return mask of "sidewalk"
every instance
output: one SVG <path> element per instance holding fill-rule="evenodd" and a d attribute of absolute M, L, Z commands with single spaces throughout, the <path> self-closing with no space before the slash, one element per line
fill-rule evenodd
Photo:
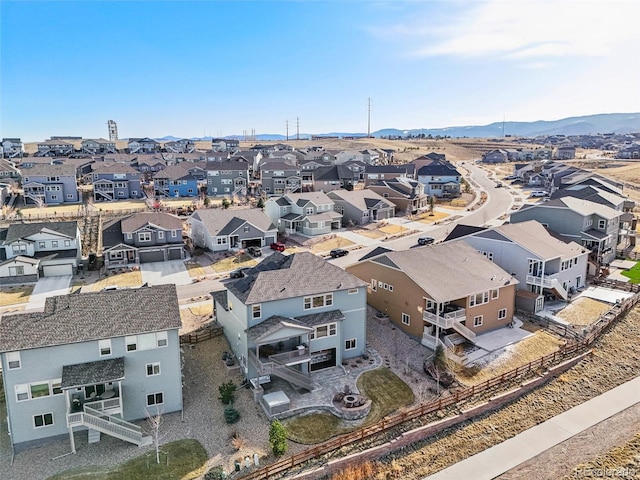
<path fill-rule="evenodd" d="M 521 433 L 510 439 L 425 478 L 431 480 L 456 480 L 470 478 L 476 480 L 493 479 L 537 455 L 620 412 L 640 402 L 640 376 L 632 380 Z"/>

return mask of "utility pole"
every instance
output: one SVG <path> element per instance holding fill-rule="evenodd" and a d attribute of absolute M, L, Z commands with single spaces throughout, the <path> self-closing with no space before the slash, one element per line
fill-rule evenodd
<path fill-rule="evenodd" d="M 299 128 L 300 126 L 299 117 L 296 117 L 296 140 L 298 140 L 300 139 L 299 134 Z"/>
<path fill-rule="evenodd" d="M 505 115 L 503 115 L 502 130 L 502 135 L 504 139 L 505 137 Z"/>
<path fill-rule="evenodd" d="M 290 140 L 289 139 L 289 127 L 288 120 L 285 121 L 286 127 L 286 141 Z"/>
<path fill-rule="evenodd" d="M 369 97 L 368 100 L 368 121 L 367 134 L 367 138 L 370 138 L 371 134 L 370 135 L 371 117 L 371 97 Z"/>

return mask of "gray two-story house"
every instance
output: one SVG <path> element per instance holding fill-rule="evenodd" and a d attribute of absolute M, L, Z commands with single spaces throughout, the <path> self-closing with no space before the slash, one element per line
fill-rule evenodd
<path fill-rule="evenodd" d="M 77 434 L 88 432 L 89 443 L 99 442 L 102 433 L 140 446 L 151 443 L 139 426 L 129 422 L 151 415 L 182 410 L 182 384 L 180 350 L 178 329 L 182 326 L 175 284 L 149 287 L 48 297 L 42 312 L 5 315 L 0 323 L 0 354 L 10 442 L 15 452 L 53 441 L 68 439 L 75 454 Z"/>
<path fill-rule="evenodd" d="M 59 164 L 55 165 L 51 164 L 39 164 L 34 166 L 23 173 L 22 184 L 24 195 L 24 200 L 27 205 L 55 205 L 67 203 L 75 203 L 79 202 L 79 196 L 76 175 L 76 169 L 73 165 Z"/>
<path fill-rule="evenodd" d="M 93 188 L 94 201 L 110 201 L 124 199 L 139 199 L 144 197 L 140 179 L 142 174 L 129 165 L 122 163 L 104 163 L 96 167 L 91 173 Z"/>
<path fill-rule="evenodd" d="M 417 174 L 417 179 L 424 187 L 424 193 L 430 196 L 441 198 L 445 198 L 456 197 L 460 195 L 460 187 L 462 177 L 454 165 L 447 161 L 441 161 L 435 160 L 419 168 Z"/>
<path fill-rule="evenodd" d="M 92 155 L 105 154 L 116 154 L 117 152 L 116 145 L 115 141 L 114 141 L 101 138 L 97 139 L 84 139 L 81 143 L 82 152 Z"/>
<path fill-rule="evenodd" d="M 173 260 L 182 260 L 186 258 L 182 233 L 182 220 L 174 215 L 161 212 L 144 212 L 131 215 L 125 218 L 112 220 L 104 224 L 102 232 L 102 246 L 105 268 L 113 268 L 135 266 L 141 263 L 158 262 Z"/>
<path fill-rule="evenodd" d="M 207 162 L 207 195 L 215 197 L 226 196 L 246 196 L 249 182 L 250 170 L 251 164 L 244 161 L 227 160 L 218 162 Z"/>
<path fill-rule="evenodd" d="M 366 283 L 323 259 L 307 252 L 286 255 L 276 252 L 255 267 L 247 271 L 245 277 L 227 284 L 227 289 L 213 292 L 214 311 L 234 354 L 238 358 L 244 374 L 256 389 L 271 376 L 280 377 L 299 387 L 310 390 L 314 388 L 314 372 L 327 368 L 341 365 L 343 360 L 363 355 L 366 350 Z"/>
<path fill-rule="evenodd" d="M 330 233 L 332 229 L 340 229 L 342 224 L 342 215 L 335 211 L 335 204 L 324 192 L 310 192 L 306 193 L 298 193 L 286 194 L 281 197 L 270 197 L 264 205 L 264 212 L 277 227 L 279 232 L 294 233 L 300 233 L 311 236 Z"/>
<path fill-rule="evenodd" d="M 374 192 L 366 188 L 361 190 L 339 190 L 328 192 L 327 196 L 334 201 L 334 207 L 335 211 L 343 215 L 343 223 L 355 225 L 364 225 L 374 221 L 395 217 L 395 205 L 391 202 Z"/>
<path fill-rule="evenodd" d="M 56 157 L 67 156 L 74 153 L 74 144 L 61 140 L 49 139 L 51 140 L 46 140 L 37 144 L 37 151 L 35 155 L 39 157 Z"/>
<path fill-rule="evenodd" d="M 300 167 L 292 164 L 280 161 L 270 161 L 262 163 L 260 167 L 261 189 L 268 195 L 281 195 L 285 193 L 295 193 L 300 191 L 302 186 L 301 181 L 302 180 Z"/>

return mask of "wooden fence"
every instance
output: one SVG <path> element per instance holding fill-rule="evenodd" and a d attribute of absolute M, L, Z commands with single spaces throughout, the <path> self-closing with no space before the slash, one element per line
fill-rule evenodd
<path fill-rule="evenodd" d="M 407 422 L 456 404 L 473 396 L 485 392 L 512 381 L 531 372 L 546 368 L 568 357 L 575 356 L 589 347 L 612 323 L 620 318 L 640 302 L 640 293 L 615 306 L 600 318 L 589 335 L 578 341 L 572 341 L 566 345 L 562 349 L 492 378 L 480 384 L 458 390 L 448 397 L 439 399 L 419 405 L 410 409 L 387 416 L 377 423 L 340 436 L 324 442 L 302 452 L 252 471 L 238 476 L 244 480 L 267 480 L 269 476 L 281 473 L 289 469 L 358 441 L 371 437 Z"/>
<path fill-rule="evenodd" d="M 560 324 L 548 318 L 527 312 L 519 310 L 515 313 L 518 317 L 523 318 L 530 322 L 540 326 L 549 331 L 564 338 L 571 338 L 575 340 L 579 340 L 583 337 L 581 334 L 573 330 L 571 326 L 569 325 Z"/>
<path fill-rule="evenodd" d="M 223 331 L 222 327 L 212 327 L 204 331 L 187 334 L 180 335 L 180 344 L 196 344 L 203 341 L 209 340 L 218 336 L 222 335 Z"/>

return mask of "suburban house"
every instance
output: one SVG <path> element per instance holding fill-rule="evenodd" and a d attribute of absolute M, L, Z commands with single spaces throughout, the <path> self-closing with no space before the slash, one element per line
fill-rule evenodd
<path fill-rule="evenodd" d="M 396 213 L 401 215 L 417 213 L 419 209 L 428 207 L 429 201 L 429 197 L 424 192 L 424 187 L 420 182 L 402 177 L 389 180 L 381 180 L 374 184 L 369 185 L 368 189 L 391 201 L 396 207 Z"/>
<path fill-rule="evenodd" d="M 198 179 L 180 164 L 169 166 L 153 175 L 154 192 L 156 196 L 161 197 L 173 198 L 182 197 L 192 197 L 198 195 Z"/>
<path fill-rule="evenodd" d="M 129 153 L 134 154 L 152 154 L 160 152 L 160 143 L 155 140 L 148 138 L 133 138 L 128 141 L 128 149 Z"/>
<path fill-rule="evenodd" d="M 510 219 L 511 224 L 532 220 L 536 220 L 552 231 L 587 248 L 591 253 L 589 257 L 589 274 L 594 275 L 598 273 L 601 266 L 608 264 L 615 259 L 615 251 L 619 241 L 620 218 L 623 213 L 607 206 L 578 198 L 568 196 L 550 200 L 542 203 L 526 205 L 511 214 Z"/>
<path fill-rule="evenodd" d="M 92 180 L 94 201 L 110 201 L 122 199 L 136 199 L 143 198 L 144 194 L 140 180 L 141 173 L 136 170 L 132 167 L 123 163 L 106 163 L 102 162 L 90 173 Z"/>
<path fill-rule="evenodd" d="M 82 152 L 92 155 L 103 154 L 113 154 L 117 153 L 116 142 L 100 138 L 98 139 L 86 139 L 81 142 L 81 146 Z"/>
<path fill-rule="evenodd" d="M 460 195 L 461 191 L 460 187 L 462 176 L 458 171 L 454 165 L 447 161 L 442 161 L 436 160 L 419 168 L 417 174 L 417 180 L 424 185 L 424 193 L 428 195 L 440 198 L 447 197 L 456 197 Z"/>
<path fill-rule="evenodd" d="M 356 183 L 362 180 L 364 175 L 365 170 L 367 166 L 364 162 L 357 160 L 350 160 L 343 163 L 342 166 L 347 168 L 352 171 L 353 176 L 353 180 L 355 184 Z"/>
<path fill-rule="evenodd" d="M 10 440 L 16 452 L 68 437 L 75 454 L 75 433 L 88 431 L 88 443 L 98 442 L 102 433 L 140 446 L 150 444 L 151 440 L 131 421 L 145 418 L 147 414 L 168 413 L 182 410 L 182 383 L 180 350 L 178 329 L 182 326 L 175 284 L 148 287 L 47 297 L 43 312 L 4 315 L 0 324 L 0 352 Z"/>
<path fill-rule="evenodd" d="M 508 153 L 506 150 L 499 149 L 493 150 L 483 154 L 482 158 L 482 162 L 485 163 L 495 164 L 496 163 L 505 163 L 509 161 Z"/>
<path fill-rule="evenodd" d="M 73 144 L 62 140 L 56 140 L 52 139 L 37 143 L 37 151 L 35 155 L 39 157 L 54 157 L 67 156 L 73 153 L 75 149 Z"/>
<path fill-rule="evenodd" d="M 179 139 L 181 140 L 165 142 L 164 149 L 168 152 L 174 153 L 176 154 L 191 153 L 195 151 L 195 142 L 189 139 Z"/>
<path fill-rule="evenodd" d="M 25 283 L 37 281 L 41 275 L 46 277 L 68 275 L 76 273 L 81 260 L 81 236 L 76 221 L 61 222 L 13 223 L 8 226 L 0 229 L 0 283 Z"/>
<path fill-rule="evenodd" d="M 336 165 L 334 166 L 322 167 L 312 170 L 312 181 L 311 190 L 315 191 L 326 192 L 342 189 L 353 189 L 354 184 L 355 184 L 353 171 L 343 165 Z"/>
<path fill-rule="evenodd" d="M 566 242 L 559 239 L 537 221 L 506 224 L 488 229 L 481 229 L 469 234 L 459 235 L 460 230 L 464 231 L 464 226 L 456 226 L 444 241 L 464 241 L 490 260 L 515 277 L 519 282 L 516 294 L 516 307 L 536 313 L 544 308 L 545 296 L 551 295 L 562 300 L 566 300 L 579 289 L 585 287 L 589 251 L 581 245 L 572 241 Z"/>
<path fill-rule="evenodd" d="M 27 171 L 23 173 L 22 183 L 24 194 L 24 200 L 26 204 L 45 205 L 53 205 L 67 203 L 77 203 L 79 199 L 76 176 L 76 168 L 72 165 L 66 165 L 40 164 L 34 166 Z"/>
<path fill-rule="evenodd" d="M 402 177 L 415 180 L 416 178 L 415 174 L 416 170 L 414 165 L 410 163 L 399 165 L 366 165 L 363 176 L 364 182 L 366 187 L 381 180 L 388 180 Z"/>
<path fill-rule="evenodd" d="M 245 277 L 227 284 L 227 289 L 213 292 L 214 311 L 235 356 L 239 361 L 245 376 L 258 391 L 260 383 L 269 382 L 272 375 L 283 378 L 299 388 L 314 389 L 313 372 L 341 365 L 343 360 L 363 355 L 366 350 L 366 283 L 314 254 L 304 252 L 287 255 L 276 252 L 245 273 Z"/>
<path fill-rule="evenodd" d="M 395 205 L 387 199 L 368 189 L 360 190 L 339 190 L 328 192 L 327 195 L 334 203 L 334 210 L 343 215 L 342 224 L 364 225 L 371 222 L 391 218 L 395 216 Z"/>
<path fill-rule="evenodd" d="M 247 190 L 249 181 L 251 165 L 246 161 L 227 160 L 218 162 L 207 162 L 207 195 L 215 197 L 218 196 L 238 196 L 243 197 L 247 195 Z"/>
<path fill-rule="evenodd" d="M 479 334 L 511 324 L 514 311 L 517 280 L 507 272 L 464 242 L 436 244 L 404 251 L 386 252 L 347 267 L 346 271 L 369 283 L 367 303 L 387 315 L 393 323 L 410 336 L 421 340 L 422 345 L 435 349 L 437 337 L 449 346 L 463 339 L 474 344 Z"/>
<path fill-rule="evenodd" d="M 299 192 L 301 188 L 301 182 L 300 167 L 281 161 L 268 161 L 261 164 L 260 168 L 261 188 L 268 195 L 281 195 L 285 193 L 292 193 Z"/>
<path fill-rule="evenodd" d="M 191 228 L 190 236 L 195 246 L 207 249 L 211 251 L 227 251 L 233 249 L 243 249 L 251 246 L 262 247 L 269 245 L 277 240 L 277 229 L 271 220 L 265 215 L 261 209 L 243 209 L 239 210 L 219 209 L 199 209 L 192 214 L 188 221 Z"/>
<path fill-rule="evenodd" d="M 159 156 L 155 155 L 139 155 L 135 160 L 131 162 L 131 166 L 136 169 L 144 175 L 145 180 L 150 181 L 154 174 L 162 170 L 167 167 L 167 163 L 164 159 Z"/>
<path fill-rule="evenodd" d="M 235 151 L 239 149 L 239 140 L 233 139 L 224 139 L 212 138 L 211 140 L 212 150 L 220 152 L 231 152 Z"/>
<path fill-rule="evenodd" d="M 576 147 L 572 145 L 560 145 L 555 149 L 553 157 L 561 160 L 572 159 L 576 158 Z"/>
<path fill-rule="evenodd" d="M 112 220 L 105 223 L 102 230 L 102 246 L 105 268 L 131 267 L 144 263 L 186 259 L 182 234 L 183 227 L 181 218 L 171 214 L 160 212 L 143 212 L 131 215 L 125 218 Z"/>
<path fill-rule="evenodd" d="M 24 153 L 24 149 L 23 144 L 20 138 L 3 138 L 1 143 L 2 149 L 2 155 L 0 155 L 0 158 L 22 158 Z"/>
<path fill-rule="evenodd" d="M 267 216 L 277 227 L 279 232 L 294 233 L 300 233 L 311 236 L 330 233 L 332 229 L 339 229 L 342 225 L 342 215 L 336 212 L 334 202 L 323 192 L 287 193 L 281 197 L 271 197 L 265 202 L 264 211 Z"/>
<path fill-rule="evenodd" d="M 14 162 L 10 161 L 6 159 L 0 158 L 0 182 L 7 183 L 11 183 L 16 182 L 20 180 L 21 176 L 20 170 L 15 166 Z"/>

